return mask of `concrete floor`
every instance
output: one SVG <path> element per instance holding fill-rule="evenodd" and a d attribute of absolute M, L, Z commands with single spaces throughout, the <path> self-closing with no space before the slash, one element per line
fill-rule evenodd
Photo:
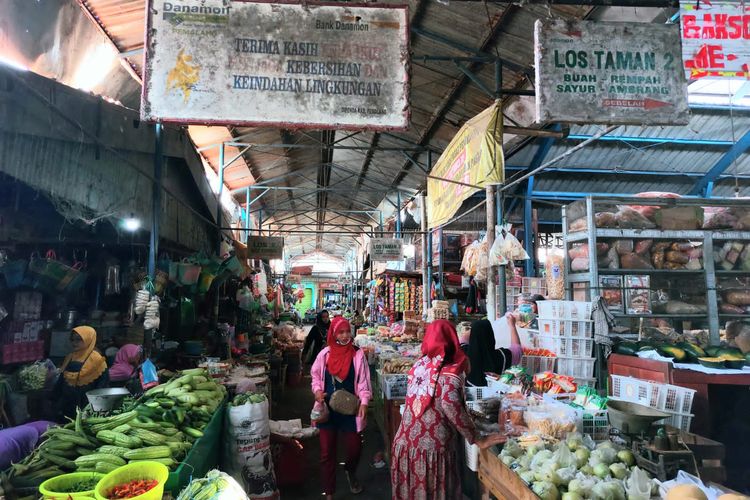
<path fill-rule="evenodd" d="M 390 472 L 388 467 L 377 469 L 371 465 L 373 457 L 378 451 L 383 451 L 383 440 L 371 413 L 368 417 L 368 424 L 365 433 L 363 450 L 358 472 L 358 477 L 364 489 L 360 495 L 352 495 L 349 490 L 342 464 L 337 472 L 337 486 L 335 499 L 387 500 L 391 498 Z M 310 387 L 310 377 L 306 371 L 301 383 L 296 387 L 287 386 L 282 395 L 277 391 L 273 398 L 271 416 L 274 420 L 302 419 L 304 425 L 309 425 L 309 416 L 313 403 L 313 397 Z M 317 437 L 302 442 L 306 459 L 300 466 L 304 467 L 306 480 L 303 484 L 293 487 L 280 487 L 281 498 L 308 500 L 323 498 L 319 474 L 319 442 Z M 343 463 L 343 450 L 339 449 L 339 457 Z"/>

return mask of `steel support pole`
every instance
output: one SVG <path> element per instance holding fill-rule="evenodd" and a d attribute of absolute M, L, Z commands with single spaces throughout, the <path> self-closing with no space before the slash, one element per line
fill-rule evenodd
<path fill-rule="evenodd" d="M 427 253 L 431 254 L 431 248 L 428 247 L 430 239 L 428 235 L 424 233 L 427 229 L 427 219 L 426 196 L 422 193 L 419 198 L 420 203 L 421 221 L 420 225 L 423 232 L 422 237 L 422 276 L 423 286 L 422 309 L 422 314 L 426 319 L 426 313 L 429 306 L 429 289 L 428 285 L 430 280 L 430 271 L 431 257 L 429 257 Z"/>
<path fill-rule="evenodd" d="M 507 310 L 507 291 L 506 266 L 502 264 L 498 272 L 499 276 L 498 277 L 500 294 L 496 294 L 496 301 L 499 305 L 498 309 L 501 314 L 497 315 L 496 319 L 500 319 L 504 315 Z M 501 226 L 503 225 L 504 217 L 503 211 L 504 207 L 504 196 L 501 189 L 496 189 L 496 223 Z"/>
<path fill-rule="evenodd" d="M 217 207 L 216 212 L 217 228 L 217 255 L 220 255 L 222 238 L 222 212 L 221 197 L 223 192 L 224 178 L 225 147 L 223 142 L 219 147 L 219 184 L 217 192 Z"/>
<path fill-rule="evenodd" d="M 379 223 L 380 237 L 383 238 L 384 236 L 383 229 L 384 231 L 383 222 L 383 217 L 382 212 L 380 212 L 379 217 Z"/>
<path fill-rule="evenodd" d="M 250 220 L 251 215 L 250 214 L 250 191 L 249 186 L 246 190 L 246 198 L 245 221 L 245 229 L 246 229 L 244 237 L 245 244 L 247 244 L 249 238 Z"/>
<path fill-rule="evenodd" d="M 148 262 L 148 272 L 151 279 L 155 278 L 159 239 L 161 209 L 162 177 L 163 156 L 162 151 L 162 123 L 155 123 L 154 177 L 152 191 L 152 204 L 151 223 L 150 240 Z"/>
<path fill-rule="evenodd" d="M 531 277 L 535 276 L 535 259 L 534 238 L 532 196 L 534 185 L 534 176 L 530 176 L 527 182 L 527 188 L 526 197 L 524 201 L 524 247 L 530 258 L 524 262 L 525 277 Z"/>
<path fill-rule="evenodd" d="M 496 213 L 495 210 L 495 185 L 490 185 L 485 188 L 486 198 L 486 219 L 487 239 L 488 247 L 491 248 L 495 238 Z M 496 296 L 497 291 L 495 278 L 497 270 L 497 266 L 488 266 L 487 273 L 487 296 L 486 303 L 488 319 L 495 320 L 497 315 Z M 500 290 L 500 293 L 505 293 L 504 290 Z"/>
<path fill-rule="evenodd" d="M 154 178 L 152 188 L 152 197 L 150 238 L 148 258 L 148 272 L 151 279 L 154 280 L 156 273 L 156 261 L 158 256 L 159 246 L 161 207 L 162 179 L 163 156 L 162 123 L 156 123 L 154 130 L 155 134 L 154 157 Z M 147 355 L 151 352 L 153 337 L 153 330 L 144 330 L 144 350 Z"/>
<path fill-rule="evenodd" d="M 259 236 L 262 236 L 263 213 L 263 211 L 261 208 L 258 212 L 258 232 Z"/>
<path fill-rule="evenodd" d="M 438 278 L 440 287 L 439 292 L 439 296 L 442 301 L 445 297 L 444 282 L 444 244 L 443 229 L 444 228 L 440 227 L 438 234 L 439 241 L 438 242 L 439 253 Z"/>
<path fill-rule="evenodd" d="M 398 207 L 396 211 L 396 215 L 395 219 L 396 225 L 396 234 L 397 238 L 401 238 L 401 195 L 400 191 L 397 191 L 397 203 Z"/>
<path fill-rule="evenodd" d="M 428 251 L 427 256 L 427 275 L 428 279 L 426 284 L 424 284 L 425 289 L 423 290 L 424 294 L 428 296 L 428 304 L 431 304 L 431 296 L 433 277 L 433 235 L 433 231 L 428 230 L 427 237 L 427 247 Z"/>

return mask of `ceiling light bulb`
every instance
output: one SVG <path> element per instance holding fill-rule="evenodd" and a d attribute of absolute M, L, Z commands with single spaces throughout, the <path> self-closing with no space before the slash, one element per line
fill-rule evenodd
<path fill-rule="evenodd" d="M 123 227 L 126 231 L 133 232 L 137 231 L 141 226 L 141 221 L 135 217 L 131 216 L 123 220 Z"/>

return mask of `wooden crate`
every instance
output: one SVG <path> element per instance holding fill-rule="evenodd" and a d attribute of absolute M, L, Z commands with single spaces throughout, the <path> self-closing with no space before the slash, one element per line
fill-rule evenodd
<path fill-rule="evenodd" d="M 712 481 L 710 482 L 722 483 L 726 481 L 727 475 L 724 463 L 726 453 L 724 444 L 689 432 L 681 431 L 680 437 L 687 447 L 693 452 L 698 468 L 699 475 L 704 482 Z"/>
<path fill-rule="evenodd" d="M 483 500 L 489 499 L 489 493 L 499 500 L 538 500 L 538 498 L 520 477 L 503 464 L 497 455 L 498 453 L 496 446 L 488 449 L 482 450 L 480 452 L 478 473 Z"/>

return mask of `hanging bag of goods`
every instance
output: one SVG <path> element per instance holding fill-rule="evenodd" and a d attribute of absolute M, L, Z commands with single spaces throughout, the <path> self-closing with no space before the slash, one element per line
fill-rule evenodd
<path fill-rule="evenodd" d="M 177 281 L 184 286 L 191 286 L 196 284 L 200 278 L 201 270 L 201 266 L 187 259 L 183 259 L 183 261 L 178 264 L 177 275 Z"/>
<path fill-rule="evenodd" d="M 48 250 L 44 258 L 40 258 L 38 254 L 34 254 L 29 265 L 29 271 L 34 277 L 35 287 L 50 292 L 64 292 L 69 286 L 78 276 L 83 266 L 83 262 L 76 262 L 72 267 L 58 260 L 54 250 Z"/>

